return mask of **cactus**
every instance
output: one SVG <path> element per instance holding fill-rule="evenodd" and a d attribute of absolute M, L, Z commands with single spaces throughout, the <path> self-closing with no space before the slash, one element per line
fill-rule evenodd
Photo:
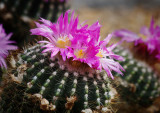
<path fill-rule="evenodd" d="M 130 52 L 128 50 L 124 50 L 124 48 L 120 47 L 119 47 L 114 50 L 114 52 L 117 54 L 122 55 L 125 59 L 125 61 L 120 63 L 124 68 L 127 71 L 123 74 L 126 75 L 122 77 L 118 76 L 118 78 L 120 82 L 119 90 L 121 90 L 122 95 L 121 93 L 122 98 L 126 100 L 128 103 L 133 104 L 138 104 L 142 106 L 146 106 L 151 105 L 153 101 L 156 97 L 160 96 L 160 82 L 158 79 L 157 73 L 153 71 L 153 69 L 149 66 L 143 62 L 138 60 L 134 59 Z"/>
<path fill-rule="evenodd" d="M 57 1 L 59 0 L 50 1 L 46 2 L 45 0 L 26 0 L 28 1 L 20 0 L 11 0 L 13 1 L 7 0 L 2 0 L 1 3 L 1 4 L 5 4 L 4 5 L 7 9 L 8 10 L 16 15 L 21 16 L 21 17 L 24 21 L 32 19 L 39 19 L 39 17 L 45 18 L 50 20 L 55 21 L 58 15 L 59 12 L 60 14 L 65 11 L 65 1 L 63 2 Z"/>
<path fill-rule="evenodd" d="M 13 32 L 13 35 L 11 39 L 16 41 L 19 47 L 23 47 L 24 44 L 31 42 L 31 39 L 33 39 L 33 37 L 28 37 L 30 33 L 29 34 L 29 29 L 33 28 L 34 26 L 33 22 L 34 20 L 38 20 L 41 17 L 52 20 L 52 21 L 56 21 L 58 16 L 63 12 L 65 11 L 65 0 L 64 2 L 60 2 L 57 0 L 56 0 L 53 2 L 50 1 L 46 2 L 44 1 L 46 0 L 1 0 L 0 3 L 0 23 L 3 23 L 5 30 L 6 28 L 7 33 L 12 32 Z"/>
<path fill-rule="evenodd" d="M 101 112 L 105 113 L 113 110 L 111 106 L 112 101 L 116 99 L 116 94 L 117 94 L 116 90 L 112 86 L 110 80 L 107 76 L 105 72 L 101 72 L 95 71 L 89 67 L 82 63 L 77 62 L 68 60 L 64 62 L 58 54 L 54 58 L 50 59 L 50 53 L 41 53 L 42 50 L 41 45 L 36 45 L 31 47 L 30 47 L 23 52 L 25 53 L 18 54 L 18 59 L 16 64 L 10 72 L 10 76 L 14 82 L 11 82 L 4 90 L 2 96 L 1 95 L 2 100 L 0 104 L 1 110 L 2 113 L 11 112 L 23 112 L 26 110 L 30 112 L 54 111 L 62 113 L 67 111 L 70 112 L 82 112 L 87 113 L 93 111 Z M 9 96 L 12 95 L 12 97 Z"/>

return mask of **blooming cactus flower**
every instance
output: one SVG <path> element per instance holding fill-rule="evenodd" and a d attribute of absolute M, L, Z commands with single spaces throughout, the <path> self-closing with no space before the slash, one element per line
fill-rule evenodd
<path fill-rule="evenodd" d="M 155 26 L 154 28 L 154 21 L 152 18 L 150 25 L 150 27 L 148 28 L 145 26 L 141 28 L 140 33 L 139 35 L 128 30 L 123 30 L 125 29 L 120 30 L 116 30 L 114 33 L 115 36 L 117 37 L 121 37 L 122 39 L 122 41 L 133 42 L 136 44 L 134 45 L 140 44 L 142 43 L 146 45 L 150 54 L 154 53 L 153 52 L 155 53 L 156 51 L 156 53 L 155 57 L 160 59 L 159 55 L 160 57 L 160 26 Z"/>
<path fill-rule="evenodd" d="M 74 16 L 74 11 L 72 14 L 70 22 L 68 24 L 68 13 L 71 11 L 67 11 L 64 16 L 64 18 L 63 19 L 63 14 L 60 16 L 57 22 L 58 23 L 51 23 L 50 21 L 43 19 L 40 20 L 43 24 L 36 23 L 36 24 L 38 28 L 32 29 L 31 31 L 33 36 L 34 35 L 41 35 L 47 38 L 50 41 L 40 41 L 40 43 L 46 43 L 48 44 L 44 47 L 48 47 L 43 52 L 51 51 L 51 57 L 53 57 L 60 51 L 61 54 L 64 61 L 66 58 L 66 56 L 68 52 L 68 47 L 72 46 L 71 45 L 71 39 L 72 41 L 73 37 L 77 37 L 78 38 L 79 36 L 75 34 L 75 31 L 77 31 L 78 22 L 78 18 L 75 19 Z"/>
<path fill-rule="evenodd" d="M 69 58 L 72 57 L 74 61 L 75 60 L 76 60 L 86 63 L 87 63 L 91 68 L 94 63 L 95 65 L 95 61 L 99 59 L 96 57 L 96 55 L 98 52 L 98 47 L 92 44 L 91 41 L 83 40 L 84 39 L 78 40 L 79 39 L 75 40 L 72 42 L 72 46 L 68 49 L 70 49 L 68 56 Z M 74 42 L 75 41 L 77 42 Z"/>
<path fill-rule="evenodd" d="M 106 48 L 106 46 L 109 42 L 112 36 L 112 34 L 110 34 L 102 41 L 100 41 L 98 45 L 99 45 L 99 52 L 95 55 L 99 57 L 99 61 L 97 62 L 99 62 L 98 69 L 100 69 L 101 71 L 102 67 L 103 67 L 107 73 L 109 77 L 110 75 L 112 79 L 114 78 L 110 70 L 113 70 L 123 75 L 123 73 L 119 70 L 123 70 L 124 71 L 123 67 L 118 63 L 119 62 L 114 61 L 114 59 L 123 61 L 124 60 L 123 57 L 119 56 L 120 55 L 115 55 L 112 51 L 118 44 L 111 45 L 110 47 Z"/>
<path fill-rule="evenodd" d="M 47 41 L 40 41 L 40 43 L 45 43 L 47 44 L 43 47 L 45 48 L 43 52 L 47 52 L 47 51 L 51 52 L 51 57 L 54 57 L 59 52 L 65 62 L 66 59 L 72 58 L 74 62 L 74 60 L 79 61 L 83 63 L 85 63 L 92 68 L 99 70 L 105 69 L 108 75 L 114 78 L 111 72 L 113 70 L 121 74 L 122 74 L 121 70 L 124 70 L 120 65 L 118 62 L 114 61 L 114 59 L 118 60 L 122 60 L 124 59 L 120 56 L 116 55 L 111 51 L 118 45 L 116 44 L 112 45 L 108 47 L 105 46 L 109 43 L 110 38 L 111 39 L 112 35 L 109 35 L 105 40 L 101 41 L 100 40 L 100 28 L 101 26 L 98 21 L 89 27 L 88 25 L 79 24 L 79 20 L 78 17 L 74 18 L 74 12 L 72 12 L 70 21 L 68 23 L 68 15 L 70 11 L 67 11 L 64 15 L 62 14 L 58 19 L 57 23 L 52 23 L 49 21 L 41 18 L 41 20 L 42 24 L 36 23 L 37 27 L 37 28 L 31 30 L 32 35 L 40 35 L 45 37 L 49 40 Z"/>
<path fill-rule="evenodd" d="M 7 68 L 7 66 L 5 62 L 5 58 L 8 56 L 9 52 L 7 51 L 12 50 L 18 49 L 17 48 L 17 47 L 13 45 L 9 45 L 12 43 L 14 43 L 14 41 L 11 41 L 9 40 L 12 35 L 12 33 L 8 34 L 9 35 L 6 34 L 4 29 L 3 28 L 2 24 L 0 24 L 0 67 L 4 67 Z"/>
<path fill-rule="evenodd" d="M 135 33 L 125 29 L 121 29 L 123 30 L 116 30 L 114 33 L 114 35 L 118 37 L 122 37 L 122 41 L 132 42 L 136 42 L 135 43 L 136 46 L 137 44 L 141 39 L 140 36 L 139 36 Z"/>

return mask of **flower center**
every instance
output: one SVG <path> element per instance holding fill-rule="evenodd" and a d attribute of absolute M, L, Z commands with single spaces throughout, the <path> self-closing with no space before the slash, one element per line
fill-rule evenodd
<path fill-rule="evenodd" d="M 96 55 L 97 57 L 101 57 L 102 59 L 103 56 L 101 51 L 99 51 Z"/>
<path fill-rule="evenodd" d="M 68 37 L 63 38 L 61 37 L 59 38 L 58 39 L 56 45 L 57 47 L 62 48 L 66 48 L 66 46 L 70 46 L 71 44 L 71 42 Z"/>
<path fill-rule="evenodd" d="M 84 58 L 85 56 L 85 54 L 83 50 L 81 50 L 83 49 L 79 50 L 75 52 L 75 56 L 78 58 Z"/>
<path fill-rule="evenodd" d="M 137 35 L 143 39 L 146 39 L 146 36 L 143 34 L 142 34 Z"/>

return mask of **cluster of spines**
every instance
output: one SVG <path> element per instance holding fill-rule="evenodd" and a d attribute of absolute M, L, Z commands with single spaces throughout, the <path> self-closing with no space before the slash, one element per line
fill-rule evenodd
<path fill-rule="evenodd" d="M 121 84 L 126 87 L 128 86 L 132 86 L 130 87 L 134 88 L 132 93 L 135 94 L 137 99 L 141 100 L 142 104 L 144 100 L 145 101 L 148 101 L 148 104 L 150 99 L 154 99 L 156 97 L 160 96 L 160 80 L 158 78 L 157 74 L 153 72 L 152 68 L 143 62 L 138 60 L 134 59 L 132 55 L 128 50 L 124 50 L 124 48 L 120 47 L 119 47 L 114 50 L 114 52 L 117 54 L 122 55 L 125 59 L 125 61 L 120 63 L 124 68 L 127 71 L 123 73 L 126 76 L 121 77 L 122 81 L 122 83 Z"/>
<path fill-rule="evenodd" d="M 71 107 L 73 111 L 82 111 L 87 109 L 98 110 L 104 110 L 102 111 L 108 110 L 108 105 L 110 105 L 111 99 L 114 98 L 111 94 L 112 94 L 110 90 L 111 87 L 109 87 L 110 83 L 108 78 L 106 74 L 104 73 L 87 73 L 83 75 L 77 72 L 68 72 L 66 67 L 62 65 L 60 66 L 58 63 L 58 58 L 50 59 L 50 54 L 48 53 L 41 53 L 43 49 L 41 49 L 41 45 L 36 45 L 24 51 L 24 53 L 18 55 L 17 69 L 13 70 L 12 73 L 16 77 L 20 74 L 18 70 L 18 68 L 24 65 L 27 67 L 26 70 L 21 73 L 23 76 L 22 84 L 26 84 L 27 88 L 25 92 L 32 95 L 37 94 L 42 95 L 42 97 L 46 99 L 53 105 L 55 109 L 60 109 L 59 106 L 63 107 L 67 104 L 68 100 L 65 99 L 68 98 L 76 97 L 76 101 L 74 102 L 74 106 Z"/>

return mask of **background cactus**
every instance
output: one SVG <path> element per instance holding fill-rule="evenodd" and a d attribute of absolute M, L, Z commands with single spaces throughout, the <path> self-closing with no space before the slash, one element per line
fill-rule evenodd
<path fill-rule="evenodd" d="M 2 98 L 1 107 L 1 113 L 12 112 L 23 112 L 27 109 L 29 112 L 52 111 L 60 112 L 60 113 L 68 111 L 69 112 L 87 112 L 94 110 L 100 112 L 111 112 L 112 110 L 111 104 L 114 99 L 115 101 L 117 92 L 112 86 L 108 77 L 104 71 L 100 73 L 96 71 L 91 73 L 88 69 L 90 69 L 83 64 L 79 65 L 79 63 L 72 61 L 72 64 L 80 68 L 87 68 L 85 72 L 81 72 L 83 69 L 80 71 L 69 69 L 65 63 L 61 63 L 59 56 L 54 58 L 55 59 L 50 59 L 50 53 L 41 53 L 43 49 L 41 49 L 41 45 L 36 45 L 29 48 L 24 51 L 24 53 L 18 55 L 18 60 L 15 67 L 17 68 L 12 69 L 9 75 L 15 83 L 11 83 L 5 88 L 1 97 Z M 35 101 L 36 98 L 39 101 Z"/>
<path fill-rule="evenodd" d="M 127 50 L 124 49 L 126 48 L 118 47 L 114 50 L 115 53 L 120 55 L 124 57 L 125 59 L 125 61 L 120 63 L 124 68 L 127 71 L 123 73 L 126 76 L 120 77 L 122 76 L 118 76 L 118 80 L 120 84 L 120 86 L 118 87 L 121 93 L 121 97 L 125 100 L 130 104 L 135 106 L 137 104 L 141 106 L 147 106 L 151 105 L 155 98 L 160 96 L 160 81 L 158 77 L 156 72 L 154 72 L 152 68 L 143 62 L 138 60 L 134 59 L 131 53 Z M 137 109 L 136 108 L 132 106 L 133 109 Z M 131 113 L 131 108 L 130 111 Z"/>
<path fill-rule="evenodd" d="M 26 0 L 28 1 L 20 0 L 11 0 L 13 1 L 7 0 L 2 0 L 1 3 L 2 4 L 8 9 L 6 10 L 8 10 L 16 15 L 21 16 L 21 18 L 25 21 L 32 19 L 39 19 L 39 17 L 45 18 L 50 20 L 55 21 L 59 13 L 61 14 L 61 13 L 65 11 L 65 0 L 62 2 L 61 2 L 58 0 L 52 0 L 52 1 L 50 0 L 46 2 L 45 0 Z"/>
<path fill-rule="evenodd" d="M 30 42 L 31 39 L 33 39 L 33 37 L 30 38 L 28 37 L 30 33 L 29 30 L 30 29 L 34 27 L 34 20 L 38 20 L 41 16 L 43 18 L 52 20 L 53 22 L 56 21 L 57 17 L 62 13 L 65 11 L 65 1 L 63 2 L 58 1 L 60 0 L 55 0 L 46 2 L 45 0 L 26 0 L 28 1 L 20 0 L 1 0 L 0 3 L 0 23 L 3 23 L 4 28 L 5 28 L 7 33 L 12 32 L 13 32 L 12 40 L 15 40 L 20 47 L 21 47 L 26 43 Z"/>

